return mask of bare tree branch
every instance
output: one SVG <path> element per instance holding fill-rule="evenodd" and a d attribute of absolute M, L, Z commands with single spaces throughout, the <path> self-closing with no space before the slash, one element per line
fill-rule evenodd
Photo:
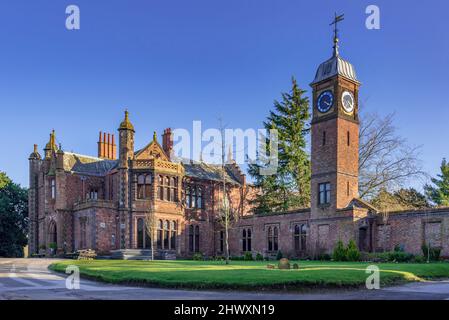
<path fill-rule="evenodd" d="M 359 194 L 361 198 L 370 199 L 382 188 L 388 189 L 401 187 L 412 179 L 422 179 L 426 177 L 426 173 L 422 169 L 420 157 L 421 146 L 415 147 L 409 146 L 406 140 L 398 135 L 394 126 L 394 114 L 392 113 L 382 118 L 376 114 L 367 114 L 362 117 L 360 133 L 359 162 Z"/>

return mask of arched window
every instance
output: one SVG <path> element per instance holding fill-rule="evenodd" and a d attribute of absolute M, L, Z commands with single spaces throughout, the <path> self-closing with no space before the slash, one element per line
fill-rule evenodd
<path fill-rule="evenodd" d="M 160 200 L 164 200 L 164 180 L 163 176 L 159 176 L 159 182 L 158 193 L 158 197 Z"/>
<path fill-rule="evenodd" d="M 53 221 L 52 221 L 49 226 L 49 242 L 56 245 L 57 243 L 57 230 L 56 223 Z"/>
<path fill-rule="evenodd" d="M 144 187 L 145 187 L 144 196 L 147 200 L 148 199 L 151 197 L 152 181 L 152 176 L 151 174 L 147 174 L 145 178 L 145 182 Z"/>
<path fill-rule="evenodd" d="M 158 225 L 158 230 L 157 243 L 157 247 L 158 249 L 162 249 L 163 232 L 163 224 L 162 220 L 159 220 Z"/>
<path fill-rule="evenodd" d="M 176 222 L 172 221 L 171 220 L 170 227 L 170 231 L 171 235 L 170 240 L 170 248 L 171 250 L 175 250 L 176 248 L 176 242 L 177 226 Z"/>
<path fill-rule="evenodd" d="M 194 208 L 196 207 L 196 189 L 195 187 L 191 187 L 191 206 L 189 207 Z"/>
<path fill-rule="evenodd" d="M 170 235 L 169 230 L 169 223 L 168 221 L 164 221 L 163 225 L 164 231 L 164 239 L 163 248 L 165 249 L 169 249 L 169 239 Z"/>
<path fill-rule="evenodd" d="M 274 251 L 278 251 L 278 227 L 274 227 L 273 230 L 273 249 Z"/>
<path fill-rule="evenodd" d="M 200 237 L 199 231 L 199 227 L 198 224 L 195 228 L 195 252 L 200 252 L 200 241 L 199 243 Z"/>
<path fill-rule="evenodd" d="M 197 199 L 196 204 L 199 209 L 203 208 L 203 191 L 201 187 L 198 187 L 197 192 Z"/>
<path fill-rule="evenodd" d="M 251 229 L 243 229 L 242 234 L 242 251 L 247 252 L 248 252 L 252 251 L 251 244 Z"/>
<path fill-rule="evenodd" d="M 267 236 L 268 240 L 268 251 L 278 251 L 278 236 L 279 238 L 278 232 L 278 228 L 277 226 L 273 226 L 268 228 Z"/>
<path fill-rule="evenodd" d="M 301 250 L 305 251 L 308 248 L 306 247 L 307 241 L 307 227 L 304 223 L 302 226 L 301 224 Z"/>
<path fill-rule="evenodd" d="M 294 247 L 295 251 L 299 251 L 301 250 L 300 237 L 300 225 L 295 225 L 294 228 Z"/>
<path fill-rule="evenodd" d="M 96 189 L 90 189 L 88 198 L 91 200 L 98 200 L 98 190 Z"/>
<path fill-rule="evenodd" d="M 199 228 L 198 224 L 197 226 L 190 225 L 192 226 L 189 226 L 189 251 L 192 252 L 199 252 L 200 247 L 199 244 Z"/>
<path fill-rule="evenodd" d="M 173 178 L 170 178 L 170 199 L 172 202 L 176 202 L 175 189 L 175 185 L 176 185 L 175 181 L 175 177 L 171 177 Z"/>
<path fill-rule="evenodd" d="M 191 225 L 189 227 L 189 250 L 190 252 L 194 252 L 194 227 L 195 226 Z"/>
<path fill-rule="evenodd" d="M 51 198 L 54 199 L 56 198 L 56 183 L 55 179 L 51 179 Z"/>
<path fill-rule="evenodd" d="M 191 187 L 189 186 L 187 186 L 186 189 L 185 199 L 186 203 L 186 208 L 190 208 L 191 206 Z"/>
<path fill-rule="evenodd" d="M 273 232 L 272 227 L 268 227 L 267 235 L 268 241 L 268 251 L 273 251 Z"/>
<path fill-rule="evenodd" d="M 172 201 L 172 199 L 170 197 L 170 179 L 169 177 L 165 177 L 164 192 L 165 192 L 164 195 L 164 200 L 168 201 Z"/>
<path fill-rule="evenodd" d="M 138 199 L 143 199 L 145 196 L 145 175 L 139 175 L 137 181 L 137 195 Z"/>
<path fill-rule="evenodd" d="M 144 222 L 142 218 L 139 218 L 137 221 L 137 248 L 142 249 L 144 248 Z"/>

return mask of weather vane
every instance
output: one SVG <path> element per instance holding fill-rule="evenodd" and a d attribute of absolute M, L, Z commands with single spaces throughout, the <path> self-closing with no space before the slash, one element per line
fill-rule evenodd
<path fill-rule="evenodd" d="M 333 46 L 334 52 L 334 56 L 337 56 L 338 54 L 338 40 L 339 42 L 338 35 L 338 30 L 337 26 L 338 22 L 340 22 L 344 20 L 344 14 L 339 15 L 338 16 L 336 12 L 335 15 L 333 22 L 329 25 L 331 26 L 334 25 L 334 48 Z"/>

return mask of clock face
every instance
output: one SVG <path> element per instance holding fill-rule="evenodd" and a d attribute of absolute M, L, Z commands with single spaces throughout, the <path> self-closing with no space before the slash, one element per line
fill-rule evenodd
<path fill-rule="evenodd" d="M 342 103 L 344 111 L 345 111 L 348 113 L 352 113 L 354 109 L 354 105 L 355 105 L 353 94 L 348 91 L 344 91 L 342 95 Z"/>
<path fill-rule="evenodd" d="M 331 91 L 326 91 L 322 93 L 321 93 L 319 97 L 318 96 L 317 107 L 318 111 L 322 113 L 325 113 L 329 111 L 333 105 L 333 99 L 334 101 L 333 95 Z"/>

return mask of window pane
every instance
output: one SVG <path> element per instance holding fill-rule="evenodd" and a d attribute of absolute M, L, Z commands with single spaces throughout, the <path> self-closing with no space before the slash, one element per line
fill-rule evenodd
<path fill-rule="evenodd" d="M 144 197 L 148 199 L 151 198 L 151 185 L 147 185 L 149 184 L 145 185 L 145 189 L 144 193 L 145 193 Z"/>
<path fill-rule="evenodd" d="M 295 235 L 299 235 L 300 231 L 300 229 L 299 225 L 295 225 L 294 229 L 294 233 Z"/>
<path fill-rule="evenodd" d="M 176 232 L 172 230 L 171 233 L 171 238 L 170 243 L 171 241 L 170 246 L 171 250 L 175 250 L 176 248 Z"/>
<path fill-rule="evenodd" d="M 143 240 L 144 226 L 143 219 L 138 219 L 137 228 L 137 246 L 139 249 L 143 248 Z"/>
<path fill-rule="evenodd" d="M 144 195 L 143 196 L 144 190 L 143 185 L 138 185 L 137 190 L 137 195 L 138 199 L 142 199 Z"/>

